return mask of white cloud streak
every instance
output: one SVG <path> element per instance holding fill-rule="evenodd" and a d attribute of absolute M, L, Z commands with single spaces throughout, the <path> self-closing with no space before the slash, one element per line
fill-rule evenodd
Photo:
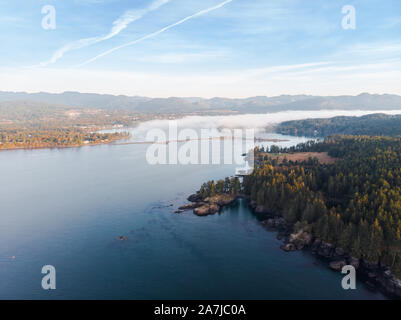
<path fill-rule="evenodd" d="M 133 45 L 134 45 L 147 39 L 152 38 L 164 32 L 185 22 L 199 16 L 206 14 L 210 12 L 218 9 L 233 1 L 234 0 L 227 0 L 217 5 L 200 11 L 194 14 L 184 18 L 157 31 L 146 35 L 140 38 L 135 40 L 113 48 L 106 51 L 80 64 L 76 67 L 81 67 L 89 64 L 95 61 L 100 58 L 120 49 Z"/>
<path fill-rule="evenodd" d="M 46 66 L 54 63 L 61 58 L 69 51 L 83 48 L 112 38 L 119 34 L 122 31 L 130 24 L 135 21 L 141 19 L 145 15 L 150 12 L 156 10 L 171 0 L 156 0 L 147 7 L 143 9 L 135 10 L 130 10 L 126 11 L 123 15 L 113 22 L 113 26 L 107 34 L 99 36 L 87 38 L 80 39 L 69 43 L 57 50 L 49 60 L 41 63 L 40 62 L 39 66 Z"/>

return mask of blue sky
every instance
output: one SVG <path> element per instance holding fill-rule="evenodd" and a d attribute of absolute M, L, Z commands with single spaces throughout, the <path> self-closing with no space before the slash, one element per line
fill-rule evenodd
<path fill-rule="evenodd" d="M 0 0 L 0 90 L 35 92 L 39 91 L 60 92 L 69 90 L 91 92 L 162 97 L 174 96 L 239 97 L 262 95 L 298 94 L 302 93 L 324 95 L 357 94 L 364 92 L 401 94 L 401 1 L 397 0 L 252 0 L 68 0 Z M 344 5 L 354 5 L 356 12 L 356 30 L 344 30 L 341 23 L 344 16 L 341 11 Z M 48 30 L 42 29 L 42 8 L 46 5 L 53 5 L 56 11 L 56 29 Z"/>

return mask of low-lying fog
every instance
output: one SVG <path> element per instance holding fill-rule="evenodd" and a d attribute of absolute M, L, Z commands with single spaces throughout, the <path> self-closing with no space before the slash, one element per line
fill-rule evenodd
<path fill-rule="evenodd" d="M 401 114 L 401 110 L 372 111 L 356 110 L 318 110 L 314 111 L 288 111 L 264 114 L 250 114 L 238 115 L 216 116 L 189 116 L 176 120 L 179 129 L 210 129 L 214 128 L 219 129 L 225 128 L 234 129 L 245 129 L 252 128 L 258 131 L 274 132 L 274 127 L 278 124 L 285 121 L 306 119 L 311 118 L 329 118 L 337 116 L 360 116 L 377 113 L 396 114 Z M 131 131 L 134 138 L 144 138 L 149 130 L 156 129 L 168 130 L 170 120 L 154 120 L 141 123 Z"/>

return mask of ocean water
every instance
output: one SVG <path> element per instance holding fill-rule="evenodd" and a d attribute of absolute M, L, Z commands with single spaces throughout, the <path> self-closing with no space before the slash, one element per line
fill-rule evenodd
<path fill-rule="evenodd" d="M 282 252 L 275 233 L 265 230 L 242 199 L 214 216 L 197 217 L 190 211 L 175 215 L 176 208 L 184 203 L 187 196 L 197 190 L 206 180 L 223 178 L 234 174 L 236 165 L 149 165 L 145 156 L 148 144 L 131 144 L 127 145 L 103 145 L 78 148 L 5 151 L 0 152 L 0 299 L 384 299 L 380 293 L 369 291 L 362 282 L 357 282 L 357 290 L 343 290 L 341 286 L 342 275 L 327 268 L 327 262 L 318 259 L 308 252 Z M 43 265 L 53 265 L 56 269 L 56 290 L 43 290 L 41 286 Z M 272 135 L 267 136 L 289 140 L 280 144 L 291 145 L 307 139 Z M 119 240 L 120 235 L 127 238 L 123 241 Z"/>

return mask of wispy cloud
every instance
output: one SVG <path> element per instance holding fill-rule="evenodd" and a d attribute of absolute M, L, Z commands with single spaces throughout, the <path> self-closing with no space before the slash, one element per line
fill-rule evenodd
<path fill-rule="evenodd" d="M 218 9 L 233 1 L 234 0 L 227 0 L 222 2 L 217 5 L 200 11 L 192 15 L 186 17 L 157 31 L 146 35 L 140 38 L 135 40 L 113 48 L 106 51 L 80 64 L 76 67 L 81 67 L 93 62 L 98 59 L 122 48 L 134 45 L 147 39 L 152 38 L 164 32 L 185 22 L 199 16 L 206 14 L 210 12 Z"/>
<path fill-rule="evenodd" d="M 113 22 L 113 26 L 107 34 L 99 36 L 87 38 L 80 39 L 69 43 L 59 49 L 54 53 L 50 59 L 44 62 L 40 63 L 40 66 L 46 66 L 54 63 L 58 60 L 63 57 L 63 55 L 69 51 L 84 48 L 99 42 L 107 40 L 116 36 L 123 30 L 131 23 L 141 18 L 148 13 L 152 11 L 156 10 L 171 0 L 156 0 L 147 7 L 143 9 L 135 10 L 130 10 L 126 11 L 123 15 Z"/>

